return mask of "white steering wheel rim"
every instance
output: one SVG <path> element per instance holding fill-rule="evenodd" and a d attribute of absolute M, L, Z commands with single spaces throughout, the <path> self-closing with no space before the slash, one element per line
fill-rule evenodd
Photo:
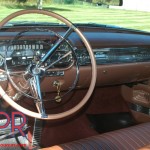
<path fill-rule="evenodd" d="M 0 94 L 4 100 L 8 103 L 13 107 L 19 111 L 23 113 L 28 116 L 35 118 L 41 119 L 50 120 L 60 119 L 68 116 L 73 114 L 82 108 L 86 103 L 90 97 L 94 89 L 96 81 L 97 74 L 96 63 L 94 55 L 91 47 L 89 43 L 85 37 L 79 29 L 74 26 L 71 22 L 62 16 L 57 14 L 53 12 L 42 10 L 21 10 L 10 15 L 3 19 L 0 23 L 0 28 L 2 28 L 7 22 L 16 17 L 26 14 L 30 14 L 32 13 L 37 14 L 41 14 L 53 17 L 61 21 L 67 25 L 69 27 L 73 28 L 73 29 L 79 36 L 85 45 L 89 54 L 91 61 L 91 69 L 92 75 L 90 85 L 88 90 L 85 96 L 84 97 L 77 105 L 70 109 L 64 112 L 56 114 L 48 114 L 47 118 L 43 118 L 41 114 L 36 112 L 31 111 L 19 105 L 12 99 L 11 99 L 3 89 L 0 85 Z"/>

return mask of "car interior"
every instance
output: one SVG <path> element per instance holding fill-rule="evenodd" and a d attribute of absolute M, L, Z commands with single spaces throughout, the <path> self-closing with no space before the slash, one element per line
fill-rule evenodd
<path fill-rule="evenodd" d="M 150 33 L 138 30 L 134 30 L 90 23 L 84 24 L 74 24 L 64 17 L 54 12 L 43 10 L 30 9 L 18 11 L 9 15 L 0 22 L 0 93 L 1 97 L 0 102 L 0 110 L 9 114 L 17 111 L 23 113 L 26 117 L 26 122 L 22 128 L 26 136 L 21 136 L 19 132 L 12 133 L 10 124 L 5 129 L 0 128 L 0 145 L 12 143 L 13 147 L 3 147 L 3 149 L 16 149 L 20 150 L 24 149 L 59 150 L 96 150 L 100 149 L 111 150 L 133 150 L 145 148 L 149 149 L 150 139 Z M 29 14 L 34 14 L 45 15 L 59 20 L 62 24 L 50 23 L 37 23 L 25 22 L 11 25 L 10 21 L 20 16 Z M 23 121 L 22 116 L 15 116 L 15 124 L 20 125 Z M 0 126 L 6 125 L 6 117 L 0 114 Z M 19 143 L 19 147 L 14 146 Z"/>

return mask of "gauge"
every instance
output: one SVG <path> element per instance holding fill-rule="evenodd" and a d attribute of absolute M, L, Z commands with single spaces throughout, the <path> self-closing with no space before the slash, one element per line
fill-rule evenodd
<path fill-rule="evenodd" d="M 65 51 L 69 51 L 69 49 L 71 49 L 68 43 L 66 42 L 62 43 L 59 47 L 58 50 Z"/>

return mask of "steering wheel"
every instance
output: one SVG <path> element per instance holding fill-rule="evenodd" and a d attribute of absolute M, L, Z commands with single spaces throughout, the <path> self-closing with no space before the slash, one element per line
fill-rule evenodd
<path fill-rule="evenodd" d="M 56 18 L 57 19 L 66 24 L 69 28 L 62 37 L 62 38 L 58 40 L 50 50 L 40 59 L 36 65 L 32 65 L 31 69 L 32 75 L 34 79 L 33 81 L 34 87 L 35 93 L 36 91 L 36 95 L 35 99 L 37 99 L 39 103 L 38 108 L 38 112 L 35 112 L 25 108 L 20 105 L 16 102 L 3 90 L 2 86 L 0 86 L 0 94 L 3 99 L 13 107 L 24 114 L 34 118 L 42 119 L 53 120 L 63 118 L 73 114 L 83 107 L 86 103 L 91 95 L 94 89 L 96 81 L 97 72 L 95 58 L 91 47 L 88 41 L 80 30 L 76 27 L 68 20 L 62 16 L 53 12 L 42 10 L 23 10 L 13 13 L 5 18 L 0 22 L 0 28 L 2 28 L 7 22 L 16 17 L 26 14 L 32 14 L 30 13 L 36 14 L 40 14 L 45 15 Z M 80 37 L 86 48 L 89 54 L 91 62 L 91 75 L 92 75 L 89 87 L 86 94 L 85 95 L 80 101 L 78 104 L 77 104 L 72 108 L 66 111 L 60 113 L 52 114 L 47 114 L 45 113 L 45 109 L 43 103 L 42 92 L 41 94 L 40 84 L 41 80 L 40 79 L 42 71 L 41 69 L 41 65 L 55 52 L 59 45 L 61 45 L 63 41 L 67 39 L 70 35 L 72 32 L 76 32 L 79 37 Z M 7 67 L 5 67 L 5 71 L 7 74 L 9 80 L 10 80 L 9 75 L 9 71 L 8 73 Z"/>

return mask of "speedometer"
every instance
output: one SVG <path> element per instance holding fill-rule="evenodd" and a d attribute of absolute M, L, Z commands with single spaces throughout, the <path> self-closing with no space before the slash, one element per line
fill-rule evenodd
<path fill-rule="evenodd" d="M 31 49 L 25 49 L 21 50 L 14 50 L 11 56 L 12 57 L 28 57 L 29 56 L 30 57 L 35 55 L 35 52 Z"/>

